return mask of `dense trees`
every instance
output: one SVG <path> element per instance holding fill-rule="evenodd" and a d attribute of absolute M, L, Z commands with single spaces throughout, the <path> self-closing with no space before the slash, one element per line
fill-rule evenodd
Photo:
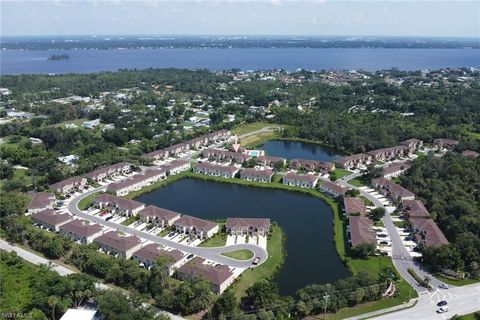
<path fill-rule="evenodd" d="M 447 153 L 444 157 L 429 156 L 418 159 L 408 173 L 401 178 L 402 185 L 416 194 L 417 198 L 423 200 L 432 217 L 437 223 L 450 242 L 448 246 L 436 249 L 424 249 L 424 260 L 435 268 L 439 269 L 444 268 L 467 271 L 477 273 L 480 260 L 480 163 L 478 159 L 467 158 L 455 153 Z"/>

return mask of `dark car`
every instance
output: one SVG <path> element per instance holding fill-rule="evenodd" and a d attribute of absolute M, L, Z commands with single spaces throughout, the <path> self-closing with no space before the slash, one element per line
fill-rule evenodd
<path fill-rule="evenodd" d="M 385 234 L 378 234 L 377 236 L 380 238 L 385 238 L 389 235 Z"/>
<path fill-rule="evenodd" d="M 104 220 L 108 221 L 112 219 L 113 217 L 114 216 L 110 216 L 108 217 Z"/>
<path fill-rule="evenodd" d="M 194 257 L 194 254 L 191 254 L 187 256 L 187 260 L 188 260 Z"/>
<path fill-rule="evenodd" d="M 447 305 L 447 301 L 444 300 L 437 303 L 438 308 L 439 307 L 441 307 Z"/>

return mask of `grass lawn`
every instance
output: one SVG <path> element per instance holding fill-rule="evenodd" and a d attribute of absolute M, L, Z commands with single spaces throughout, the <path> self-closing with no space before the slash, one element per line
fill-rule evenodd
<path fill-rule="evenodd" d="M 358 187 L 366 186 L 368 185 L 364 178 L 362 177 L 357 177 L 359 178 L 355 178 L 348 181 L 347 182 L 352 185 Z"/>
<path fill-rule="evenodd" d="M 461 316 L 460 316 L 456 319 L 461 320 L 479 320 L 480 318 L 480 311 L 477 311 L 477 312 Z"/>
<path fill-rule="evenodd" d="M 377 227 L 383 227 L 385 226 L 382 220 L 380 220 L 376 222 L 373 224 Z"/>
<path fill-rule="evenodd" d="M 78 128 L 83 128 L 83 122 L 88 121 L 88 119 L 86 118 L 82 118 L 80 119 L 70 120 L 55 124 L 51 125 L 54 127 L 60 127 L 65 128 L 65 125 L 69 124 L 73 124 L 77 125 Z"/>
<path fill-rule="evenodd" d="M 393 221 L 394 225 L 399 228 L 404 228 L 408 227 L 408 222 L 404 221 Z"/>
<path fill-rule="evenodd" d="M 351 171 L 343 169 L 337 168 L 331 174 L 331 176 L 335 177 L 335 180 L 343 178 L 343 177 L 348 175 L 352 173 Z"/>
<path fill-rule="evenodd" d="M 279 136 L 277 132 L 275 131 L 268 131 L 270 132 L 257 133 L 259 134 L 252 135 L 240 140 L 241 145 L 246 147 L 247 148 L 255 148 L 263 144 L 269 140 L 273 140 Z"/>
<path fill-rule="evenodd" d="M 271 126 L 275 126 L 276 125 L 270 123 L 264 122 L 256 122 L 252 123 L 242 124 L 234 127 L 231 131 L 233 134 L 240 135 L 259 130 L 265 127 Z"/>
<path fill-rule="evenodd" d="M 456 280 L 440 276 L 436 276 L 436 278 L 445 283 L 448 284 L 456 286 L 463 286 L 471 284 L 480 282 L 480 280 L 478 279 L 472 279 L 468 278 Z"/>
<path fill-rule="evenodd" d="M 245 270 L 237 279 L 232 286 L 232 289 L 236 297 L 239 299 L 245 295 L 245 291 L 255 283 L 262 279 L 269 279 L 273 277 L 276 272 L 281 266 L 285 257 L 285 253 L 283 249 L 284 234 L 280 227 L 274 223 L 272 226 L 272 231 L 267 242 L 267 250 L 270 257 L 262 264 L 255 268 Z"/>
<path fill-rule="evenodd" d="M 96 192 L 82 199 L 78 204 L 78 208 L 81 210 L 85 210 L 89 208 L 92 204 L 94 199 L 100 194 L 100 192 Z"/>
<path fill-rule="evenodd" d="M 140 218 L 137 214 L 137 216 L 133 216 L 129 217 L 124 221 L 120 224 L 127 226 L 141 219 Z"/>
<path fill-rule="evenodd" d="M 227 238 L 227 234 L 225 233 L 218 233 L 212 237 L 207 239 L 199 244 L 198 246 L 201 247 L 216 247 L 225 246 Z"/>
<path fill-rule="evenodd" d="M 27 169 L 14 169 L 14 172 L 13 177 L 11 180 L 15 182 L 18 182 L 25 186 L 31 186 L 33 183 L 32 176 L 27 175 Z M 4 185 L 7 180 L 8 179 L 3 179 L 1 180 L 0 181 L 0 191 L 2 191 Z"/>
<path fill-rule="evenodd" d="M 226 252 L 228 253 L 223 253 L 222 255 L 235 259 L 240 260 L 248 260 L 252 258 L 254 254 L 249 250 L 235 250 L 237 251 Z"/>
<path fill-rule="evenodd" d="M 35 274 L 38 267 L 26 261 L 22 260 L 22 264 L 18 266 L 8 266 L 3 259 L 0 263 L 0 270 L 2 286 L 2 297 L 0 300 L 0 312 L 20 312 L 24 310 L 31 301 L 32 295 L 32 289 L 30 286 L 31 277 Z"/>
<path fill-rule="evenodd" d="M 366 207 L 367 206 L 374 206 L 373 202 L 367 198 L 361 195 L 359 197 L 362 199 Z"/>
<path fill-rule="evenodd" d="M 159 234 L 158 232 L 157 236 L 163 237 L 169 234 L 172 231 L 168 228 L 163 229 Z"/>

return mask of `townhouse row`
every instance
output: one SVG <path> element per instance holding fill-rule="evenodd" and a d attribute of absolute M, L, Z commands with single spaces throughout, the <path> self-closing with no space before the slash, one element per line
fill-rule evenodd
<path fill-rule="evenodd" d="M 230 131 L 226 130 L 222 130 L 214 132 L 175 145 L 170 146 L 166 148 L 154 151 L 144 155 L 144 157 L 155 161 L 162 160 L 169 157 L 177 156 L 182 153 L 192 149 L 206 146 L 214 142 L 227 140 L 231 135 Z"/>

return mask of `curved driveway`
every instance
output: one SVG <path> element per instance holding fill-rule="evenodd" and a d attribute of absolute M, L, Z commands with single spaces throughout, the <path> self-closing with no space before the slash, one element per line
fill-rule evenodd
<path fill-rule="evenodd" d="M 89 191 L 71 199 L 67 207 L 69 212 L 81 218 L 95 222 L 101 225 L 127 233 L 153 242 L 159 244 L 169 247 L 210 260 L 236 268 L 246 268 L 258 266 L 267 260 L 268 254 L 266 250 L 256 245 L 250 244 L 238 244 L 221 247 L 196 247 L 183 244 L 154 235 L 119 224 L 102 219 L 99 217 L 84 213 L 78 207 L 78 203 L 84 198 L 96 192 L 103 191 L 107 186 L 102 186 Z M 237 250 L 244 250 L 244 249 L 252 251 L 255 256 L 248 260 L 237 260 L 222 255 L 221 254 Z M 254 257 L 261 258 L 257 265 L 252 264 Z"/>

